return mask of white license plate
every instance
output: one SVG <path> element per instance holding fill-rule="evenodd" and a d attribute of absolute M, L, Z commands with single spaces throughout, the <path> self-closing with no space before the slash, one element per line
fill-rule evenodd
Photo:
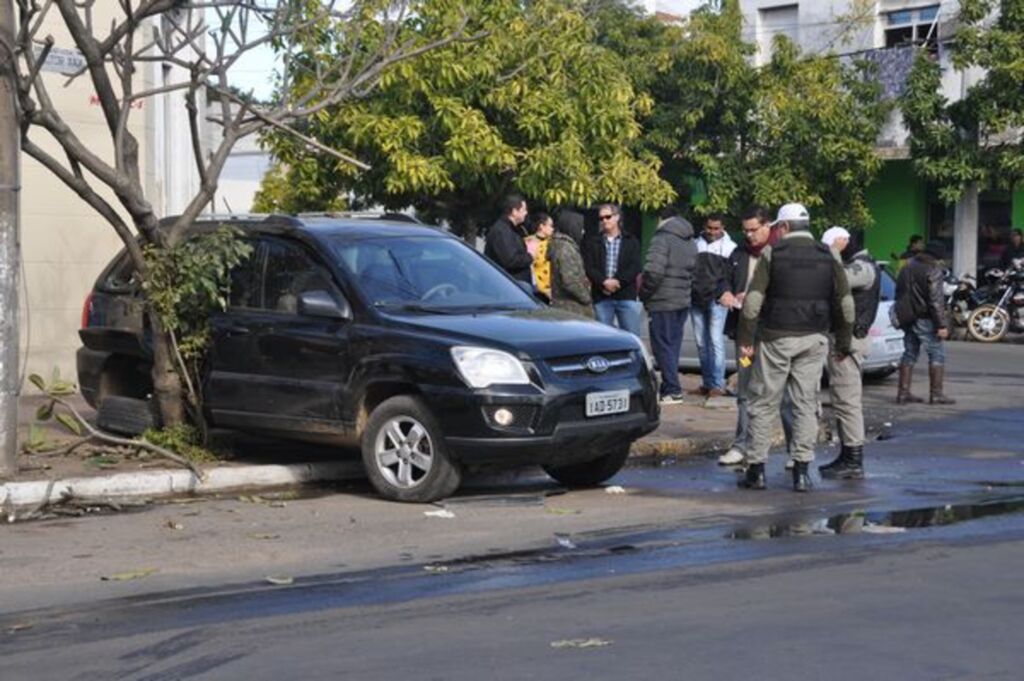
<path fill-rule="evenodd" d="M 630 392 L 627 390 L 620 390 L 587 394 L 586 399 L 586 404 L 585 415 L 589 418 L 621 413 L 629 411 L 630 403 Z"/>

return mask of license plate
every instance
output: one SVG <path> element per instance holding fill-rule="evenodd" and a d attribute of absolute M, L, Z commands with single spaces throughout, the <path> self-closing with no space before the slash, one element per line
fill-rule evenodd
<path fill-rule="evenodd" d="M 630 392 L 627 390 L 620 390 L 587 394 L 586 399 L 586 406 L 585 413 L 586 417 L 597 417 L 626 412 L 629 412 L 630 402 Z"/>

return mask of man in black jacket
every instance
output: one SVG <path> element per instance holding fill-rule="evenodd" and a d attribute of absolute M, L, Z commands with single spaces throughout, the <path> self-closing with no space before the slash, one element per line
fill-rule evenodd
<path fill-rule="evenodd" d="M 618 322 L 618 327 L 639 337 L 641 333 L 642 306 L 638 300 L 637 279 L 642 270 L 640 242 L 636 238 L 622 230 L 620 208 L 613 204 L 601 204 L 597 210 L 602 235 L 585 242 L 584 261 L 587 276 L 592 286 L 595 314 L 599 322 L 614 326 Z"/>
<path fill-rule="evenodd" d="M 1000 267 L 1004 269 L 1008 269 L 1012 267 L 1015 260 L 1019 260 L 1024 259 L 1024 231 L 1018 228 L 1014 228 L 1011 232 L 1009 244 L 1002 254 L 1000 262 Z"/>
<path fill-rule="evenodd" d="M 527 203 L 522 196 L 514 194 L 505 198 L 502 204 L 502 215 L 490 228 L 487 235 L 484 254 L 495 262 L 513 277 L 518 280 L 528 283 L 532 283 L 532 271 L 533 259 L 528 251 L 524 240 L 525 236 L 521 227 L 527 216 Z"/>
<path fill-rule="evenodd" d="M 952 404 L 956 401 L 946 396 L 943 391 L 945 353 L 942 341 L 948 338 L 949 318 L 943 291 L 944 272 L 941 262 L 946 256 L 945 245 L 940 241 L 930 241 L 923 252 L 913 257 L 901 271 L 897 280 L 895 312 L 899 326 L 904 332 L 904 342 L 905 350 L 899 366 L 899 378 L 897 403 L 918 403 L 924 400 L 911 394 L 912 373 L 923 344 L 929 357 L 930 404 Z"/>

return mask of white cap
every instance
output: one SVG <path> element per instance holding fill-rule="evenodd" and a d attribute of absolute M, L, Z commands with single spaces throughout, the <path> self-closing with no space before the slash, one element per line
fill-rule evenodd
<path fill-rule="evenodd" d="M 810 218 L 806 207 L 799 203 L 790 203 L 784 205 L 779 209 L 776 220 L 770 224 L 775 225 L 781 222 L 802 221 L 808 221 Z"/>
<path fill-rule="evenodd" d="M 850 238 L 850 232 L 845 228 L 838 226 L 833 226 L 824 232 L 821 238 L 821 242 L 825 245 L 831 248 L 834 244 L 836 240 L 841 238 L 846 239 Z"/>

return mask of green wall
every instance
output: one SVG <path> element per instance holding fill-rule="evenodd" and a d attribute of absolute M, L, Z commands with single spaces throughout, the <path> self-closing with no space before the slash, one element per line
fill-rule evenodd
<path fill-rule="evenodd" d="M 867 247 L 877 260 L 889 260 L 894 252 L 897 256 L 903 252 L 911 234 L 927 235 L 927 200 L 925 183 L 915 176 L 909 160 L 887 161 L 878 177 L 867 193 L 868 204 L 874 223 L 866 232 Z"/>

